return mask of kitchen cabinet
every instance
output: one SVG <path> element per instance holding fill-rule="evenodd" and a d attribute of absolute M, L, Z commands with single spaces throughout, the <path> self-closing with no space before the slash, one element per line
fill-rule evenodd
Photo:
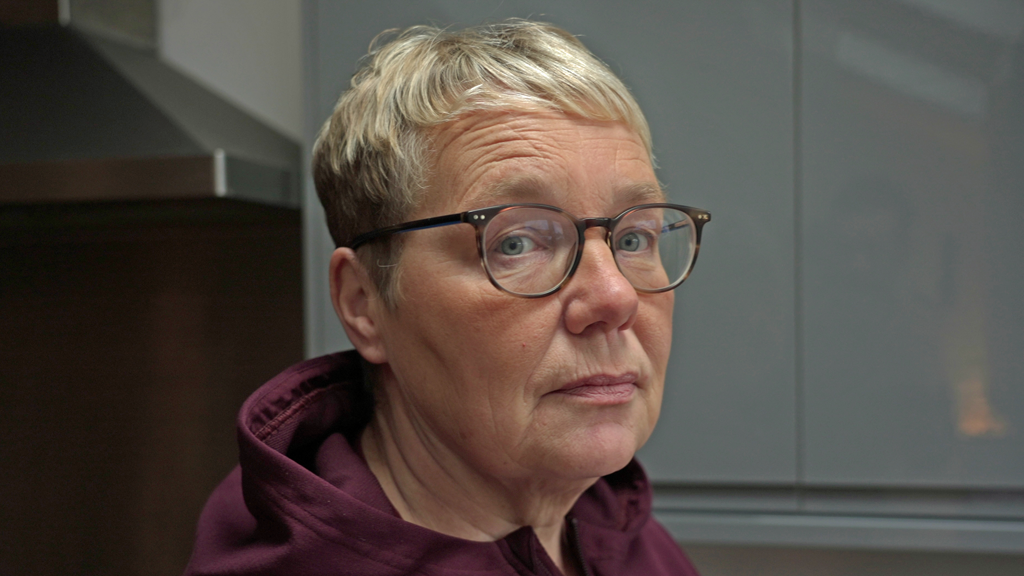
<path fill-rule="evenodd" d="M 1019 222 L 1024 210 L 1024 2 L 981 3 L 958 11 L 944 3 L 912 2 L 901 4 L 814 1 L 803 3 L 802 147 L 803 341 L 805 403 L 803 412 L 804 480 L 813 485 L 987 488 L 1024 489 L 1024 451 L 1021 447 L 1024 417 L 1024 261 L 1020 256 L 1024 238 Z"/>

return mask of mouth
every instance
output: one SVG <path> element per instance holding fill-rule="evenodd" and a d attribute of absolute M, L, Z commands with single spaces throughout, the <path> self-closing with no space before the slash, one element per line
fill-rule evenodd
<path fill-rule="evenodd" d="M 596 404 L 608 405 L 628 402 L 633 396 L 637 389 L 637 375 L 633 373 L 616 375 L 601 374 L 581 379 L 567 384 L 551 393 Z"/>

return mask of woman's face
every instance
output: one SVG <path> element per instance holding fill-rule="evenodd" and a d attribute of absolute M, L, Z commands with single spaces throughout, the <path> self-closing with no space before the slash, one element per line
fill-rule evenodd
<path fill-rule="evenodd" d="M 387 404 L 399 403 L 421 440 L 481 474 L 499 481 L 594 478 L 621 469 L 648 438 L 658 418 L 671 339 L 673 292 L 639 295 L 618 270 L 600 228 L 588 230 L 583 257 L 574 276 L 555 295 L 534 299 L 514 297 L 491 286 L 481 266 L 471 225 L 457 225 L 406 233 L 400 265 L 398 306 L 392 311 L 379 306 L 381 339 L 393 378 L 382 384 Z M 476 113 L 443 126 L 433 134 L 434 161 L 425 203 L 410 220 L 512 202 L 534 202 L 558 206 L 579 217 L 608 217 L 638 203 L 664 201 L 642 140 L 623 124 L 580 120 L 550 113 Z"/>

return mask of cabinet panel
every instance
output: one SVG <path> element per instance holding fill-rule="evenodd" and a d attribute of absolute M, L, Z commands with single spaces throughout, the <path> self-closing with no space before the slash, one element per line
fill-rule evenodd
<path fill-rule="evenodd" d="M 803 1 L 802 143 L 803 337 L 805 362 L 804 475 L 810 484 L 990 487 L 1024 487 L 1024 458 L 1020 449 L 1024 408 L 1024 313 L 1019 299 L 1024 290 L 1024 233 L 1019 223 L 1024 211 L 1024 2 L 951 3 L 910 0 L 902 2 Z"/>
<path fill-rule="evenodd" d="M 623 65 L 652 123 L 663 180 L 674 200 L 699 206 L 712 212 L 694 274 L 677 292 L 673 348 L 661 422 L 640 457 L 656 482 L 790 483 L 795 481 L 794 284 L 793 244 L 792 15 L 790 2 L 677 2 L 660 7 L 630 29 L 646 53 Z"/>

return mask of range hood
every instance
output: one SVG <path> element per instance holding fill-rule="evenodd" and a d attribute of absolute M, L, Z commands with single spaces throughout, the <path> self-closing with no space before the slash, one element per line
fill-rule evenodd
<path fill-rule="evenodd" d="M 118 35 L 90 33 L 68 18 L 63 4 L 60 22 L 16 26 L 0 25 L 0 204 L 110 200 L 185 199 L 225 197 L 289 207 L 299 206 L 299 169 L 301 154 L 299 145 L 161 61 L 153 48 L 111 39 Z M 144 3 L 151 12 L 153 2 Z"/>

